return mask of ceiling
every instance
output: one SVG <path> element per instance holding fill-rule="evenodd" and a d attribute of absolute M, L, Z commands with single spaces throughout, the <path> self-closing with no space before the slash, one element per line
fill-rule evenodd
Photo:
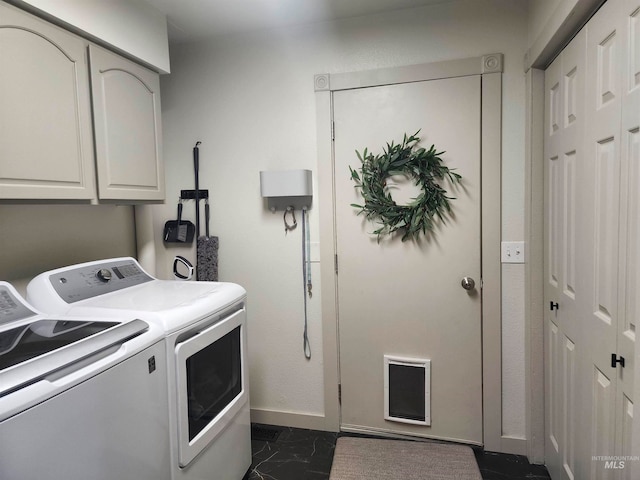
<path fill-rule="evenodd" d="M 433 4 L 449 2 L 453 0 L 144 0 L 166 14 L 168 19 L 169 39 L 171 43 L 183 43 L 207 37 L 315 23 L 329 20 L 366 15 Z"/>

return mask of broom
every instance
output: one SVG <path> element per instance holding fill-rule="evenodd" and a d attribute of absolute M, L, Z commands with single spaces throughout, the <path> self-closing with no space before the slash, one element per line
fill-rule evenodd
<path fill-rule="evenodd" d="M 196 277 L 198 281 L 218 281 L 218 253 L 219 241 L 218 237 L 210 236 L 209 232 L 210 210 L 208 198 L 205 201 L 205 213 L 206 235 L 200 237 L 199 200 L 199 150 L 198 146 L 201 142 L 198 141 L 193 150 L 195 177 L 196 224 L 197 236 L 197 246 Z"/>

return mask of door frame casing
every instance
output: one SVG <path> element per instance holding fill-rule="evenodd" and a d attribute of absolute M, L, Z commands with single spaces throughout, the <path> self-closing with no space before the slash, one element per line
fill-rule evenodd
<path fill-rule="evenodd" d="M 525 240 L 527 247 L 527 260 L 525 266 L 525 388 L 527 456 L 531 463 L 543 464 L 545 459 L 544 446 L 545 429 L 544 420 L 544 277 L 543 273 L 544 257 L 544 115 L 545 108 L 544 95 L 544 83 L 545 75 L 543 70 L 531 68 L 526 73 L 525 166 Z"/>
<path fill-rule="evenodd" d="M 316 101 L 316 116 L 318 163 L 318 184 L 320 236 L 320 260 L 322 300 L 325 429 L 338 431 L 340 427 L 339 381 L 338 316 L 338 297 L 336 275 L 336 238 L 334 192 L 334 164 L 332 95 L 334 91 L 475 75 L 481 75 L 482 102 L 481 115 L 481 231 L 482 307 L 483 442 L 486 450 L 525 454 L 525 441 L 502 436 L 501 278 L 500 244 L 501 240 L 501 154 L 502 86 L 503 54 L 492 54 L 466 59 L 348 73 L 315 75 L 314 82 Z"/>

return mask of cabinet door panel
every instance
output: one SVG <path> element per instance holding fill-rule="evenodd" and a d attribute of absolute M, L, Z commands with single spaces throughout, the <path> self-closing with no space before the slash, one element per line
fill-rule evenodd
<path fill-rule="evenodd" d="M 82 40 L 11 7 L 0 5 L 0 124 L 0 199 L 92 199 L 95 194 L 87 63 L 85 45 Z"/>
<path fill-rule="evenodd" d="M 159 78 L 157 74 L 118 56 L 92 45 L 90 49 L 91 71 L 98 177 L 98 197 L 105 200 L 164 200 L 164 179 L 161 149 L 160 97 Z"/>

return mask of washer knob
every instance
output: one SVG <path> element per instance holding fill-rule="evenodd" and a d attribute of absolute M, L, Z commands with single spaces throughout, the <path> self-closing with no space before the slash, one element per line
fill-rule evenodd
<path fill-rule="evenodd" d="M 96 273 L 96 277 L 101 281 L 106 283 L 110 281 L 112 277 L 112 272 L 108 269 L 101 269 Z"/>

